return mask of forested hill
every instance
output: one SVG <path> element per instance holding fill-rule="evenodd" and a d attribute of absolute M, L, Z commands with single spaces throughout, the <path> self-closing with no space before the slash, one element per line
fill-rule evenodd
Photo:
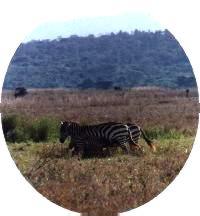
<path fill-rule="evenodd" d="M 115 86 L 125 87 L 146 86 L 159 86 L 176 88 L 185 87 L 196 87 L 196 83 L 194 77 L 191 66 L 183 50 L 173 36 L 167 31 L 146 32 L 136 30 L 131 33 L 124 32 L 112 33 L 105 35 L 98 36 L 90 35 L 86 37 L 81 37 L 74 35 L 68 38 L 60 38 L 53 40 L 33 41 L 20 45 L 13 58 L 8 69 L 4 84 L 4 89 L 12 89 L 16 87 L 21 86 L 28 88 L 56 88 L 60 87 L 73 88 L 112 88 Z"/>

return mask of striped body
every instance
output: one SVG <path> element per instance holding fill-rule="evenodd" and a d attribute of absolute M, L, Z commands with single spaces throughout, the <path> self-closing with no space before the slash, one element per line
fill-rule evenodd
<path fill-rule="evenodd" d="M 133 142 L 133 143 L 137 144 L 141 135 L 141 128 L 137 125 L 133 123 L 131 124 L 132 123 L 128 123 L 127 125 L 129 128 L 131 138 Z"/>
<path fill-rule="evenodd" d="M 119 146 L 127 153 L 129 152 L 129 144 L 133 142 L 132 141 L 130 136 L 130 132 L 128 126 L 121 123 L 110 122 L 96 125 L 92 125 L 80 126 L 79 124 L 72 122 L 62 122 L 60 128 L 60 142 L 63 143 L 68 136 L 72 137 L 74 140 L 79 139 L 80 144 L 81 142 L 85 144 L 82 144 L 86 146 L 88 141 L 88 146 L 95 145 L 93 144 L 98 145 L 102 148 L 104 147 Z"/>
<path fill-rule="evenodd" d="M 112 122 L 96 125 L 84 126 L 80 126 L 79 124 L 71 122 L 62 122 L 60 129 L 60 141 L 62 144 L 69 135 L 71 138 L 71 142 L 69 148 L 74 149 L 74 153 L 75 153 L 82 157 L 89 152 L 93 154 L 93 155 L 98 154 L 103 154 L 103 149 L 105 148 L 109 151 L 109 147 L 121 147 L 126 154 L 131 150 L 135 150 L 137 148 L 142 149 L 138 144 L 139 138 L 142 136 L 148 145 L 155 151 L 155 147 L 152 143 L 147 137 L 142 129 L 137 125 L 133 123 L 129 123 L 125 124 Z"/>
<path fill-rule="evenodd" d="M 127 125 L 129 128 L 131 138 L 133 146 L 132 144 L 131 147 L 134 147 L 141 148 L 138 144 L 138 142 L 141 136 L 143 137 L 146 142 L 154 152 L 156 149 L 154 145 L 153 145 L 151 140 L 149 140 L 144 132 L 141 127 L 133 123 L 127 123 Z"/>

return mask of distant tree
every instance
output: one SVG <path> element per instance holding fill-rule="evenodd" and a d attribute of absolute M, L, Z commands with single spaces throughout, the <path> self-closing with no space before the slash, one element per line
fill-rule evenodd
<path fill-rule="evenodd" d="M 28 93 L 26 89 L 23 87 L 17 87 L 15 90 L 14 94 L 15 98 L 19 97 L 23 97 L 24 96 Z"/>
<path fill-rule="evenodd" d="M 118 86 L 114 86 L 114 90 L 119 91 L 123 90 L 122 89 L 122 87 Z"/>
<path fill-rule="evenodd" d="M 113 82 L 111 81 L 97 81 L 95 84 L 95 88 L 100 89 L 107 89 L 112 88 Z"/>

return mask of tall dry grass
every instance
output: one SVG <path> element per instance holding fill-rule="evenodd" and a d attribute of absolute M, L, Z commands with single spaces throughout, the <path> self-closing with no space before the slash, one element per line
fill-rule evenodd
<path fill-rule="evenodd" d="M 172 128 L 181 131 L 186 131 L 189 133 L 195 133 L 197 127 L 199 107 L 198 106 L 198 98 L 196 92 L 192 92 L 189 98 L 185 97 L 185 91 L 178 90 L 180 91 L 160 89 L 139 89 L 141 88 L 128 91 L 97 91 L 93 90 L 83 91 L 69 91 L 61 89 L 37 90 L 29 90 L 29 94 L 24 97 L 15 99 L 12 92 L 4 91 L 2 97 L 1 111 L 3 115 L 10 114 L 17 114 L 27 116 L 31 119 L 46 117 L 50 117 L 59 120 L 68 120 L 83 123 L 94 124 L 102 122 L 114 121 L 119 122 L 135 122 L 145 128 L 157 127 L 160 128 Z"/>
<path fill-rule="evenodd" d="M 98 158 L 93 158 L 82 160 L 77 160 L 77 158 L 69 158 L 66 147 L 58 143 L 50 144 L 41 143 L 37 144 L 32 143 L 26 144 L 17 144 L 9 145 L 10 152 L 20 170 L 31 184 L 43 195 L 53 202 L 68 209 L 80 212 L 88 212 L 89 215 L 98 216 L 102 215 L 107 216 L 111 215 L 115 216 L 117 212 L 122 212 L 139 206 L 151 200 L 167 187 L 176 176 L 182 168 L 191 150 L 193 139 L 189 138 L 174 141 L 173 139 L 165 140 L 158 148 L 156 153 L 149 152 L 147 148 L 144 154 L 140 156 L 128 156 L 120 154 L 114 157 Z"/>

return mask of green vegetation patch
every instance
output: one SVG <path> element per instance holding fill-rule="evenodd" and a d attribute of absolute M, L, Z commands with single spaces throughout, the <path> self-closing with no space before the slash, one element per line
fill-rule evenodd
<path fill-rule="evenodd" d="M 51 140 L 54 140 L 58 138 L 58 130 L 59 126 L 58 125 L 58 121 L 52 118 L 44 117 L 46 118 L 35 119 L 14 115 L 6 115 L 8 116 L 3 116 L 2 121 L 2 125 L 4 134 L 6 141 L 11 142 L 9 143 L 19 142 L 17 143 L 30 141 L 39 142 L 43 142 Z"/>
<path fill-rule="evenodd" d="M 148 137 L 150 137 L 152 139 L 176 139 L 185 138 L 183 137 L 187 136 L 187 131 L 184 131 L 184 132 L 171 128 L 166 127 L 162 127 L 158 128 L 159 127 L 153 127 L 155 128 L 151 128 L 146 130 L 145 131 Z"/>

